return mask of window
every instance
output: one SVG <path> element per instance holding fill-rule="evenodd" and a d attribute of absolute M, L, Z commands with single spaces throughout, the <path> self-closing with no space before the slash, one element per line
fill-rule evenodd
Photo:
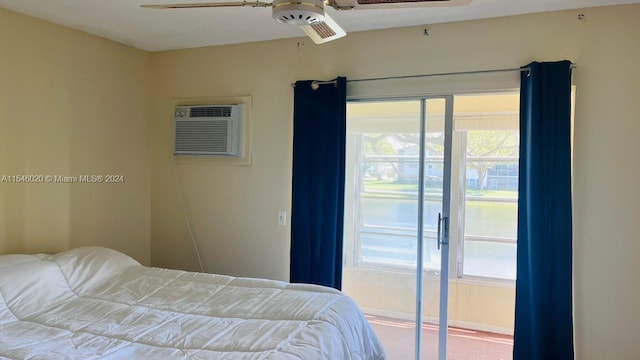
<path fill-rule="evenodd" d="M 345 253 L 347 267 L 384 267 L 397 271 L 409 270 L 416 267 L 419 154 L 420 101 L 384 101 L 349 102 L 347 110 L 347 178 L 345 210 Z M 518 117 L 519 93 L 455 96 L 454 101 L 454 120 L 452 172 L 451 225 L 453 231 L 450 244 L 453 274 L 459 277 L 477 277 L 514 280 L 516 255 L 518 166 Z M 424 269 L 432 271 L 440 271 L 440 254 L 436 241 L 438 214 L 441 210 L 443 181 L 444 101 L 441 110 L 436 100 L 432 100 L 427 116 L 425 141 L 424 254 Z"/>
<path fill-rule="evenodd" d="M 465 130 L 461 135 L 463 150 L 459 160 L 466 170 L 463 175 L 466 179 L 461 181 L 460 200 L 462 209 L 460 218 L 462 223 L 463 238 L 462 261 L 459 260 L 458 276 L 468 275 L 515 280 L 516 269 L 515 267 L 516 251 L 517 220 L 518 158 L 519 130 Z M 477 123 L 478 127 L 482 127 L 482 123 Z"/>

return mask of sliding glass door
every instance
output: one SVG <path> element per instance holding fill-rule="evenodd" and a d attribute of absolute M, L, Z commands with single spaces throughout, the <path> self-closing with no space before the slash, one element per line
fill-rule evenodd
<path fill-rule="evenodd" d="M 347 153 L 345 207 L 343 290 L 362 307 L 386 348 L 390 359 L 445 359 L 448 353 L 453 358 L 469 360 L 511 358 L 515 300 L 515 279 L 517 212 L 519 94 L 515 92 L 414 98 L 350 101 L 347 107 Z"/>
<path fill-rule="evenodd" d="M 445 359 L 446 354 L 449 253 L 449 217 L 451 165 L 451 146 L 453 97 L 423 97 L 411 99 L 351 102 L 348 107 L 347 146 L 347 182 L 345 198 L 345 262 L 343 282 L 343 290 L 355 299 L 367 313 L 376 313 L 368 318 L 380 334 L 390 358 Z"/>

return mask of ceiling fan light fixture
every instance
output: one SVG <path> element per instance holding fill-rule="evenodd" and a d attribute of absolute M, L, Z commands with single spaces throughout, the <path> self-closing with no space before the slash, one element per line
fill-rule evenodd
<path fill-rule="evenodd" d="M 322 0 L 273 0 L 273 8 L 272 17 L 278 21 L 283 23 L 297 25 L 310 25 L 323 22 L 325 18 L 324 4 Z"/>

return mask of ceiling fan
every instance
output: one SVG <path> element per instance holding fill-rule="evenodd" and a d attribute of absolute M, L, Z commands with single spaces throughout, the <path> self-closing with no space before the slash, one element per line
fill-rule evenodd
<path fill-rule="evenodd" d="M 379 8 L 392 8 L 438 6 L 456 6 L 469 4 L 472 0 L 273 0 L 273 2 L 251 1 L 244 0 L 237 2 L 189 3 L 179 4 L 149 5 L 142 5 L 143 8 L 160 9 L 183 9 L 229 7 L 255 7 L 272 8 L 272 17 L 280 22 L 299 26 L 317 45 L 343 37 L 347 33 L 324 11 L 328 6 L 338 10 L 345 10 Z"/>

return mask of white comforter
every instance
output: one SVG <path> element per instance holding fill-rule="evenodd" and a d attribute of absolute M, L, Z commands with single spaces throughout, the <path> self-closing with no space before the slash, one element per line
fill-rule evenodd
<path fill-rule="evenodd" d="M 241 278 L 144 267 L 126 255 L 104 248 L 82 248 L 54 255 L 0 255 L 0 359 L 296 359 L 384 359 L 384 351 L 365 318 L 350 298 L 332 289 L 309 285 L 297 285 L 267 280 Z"/>

